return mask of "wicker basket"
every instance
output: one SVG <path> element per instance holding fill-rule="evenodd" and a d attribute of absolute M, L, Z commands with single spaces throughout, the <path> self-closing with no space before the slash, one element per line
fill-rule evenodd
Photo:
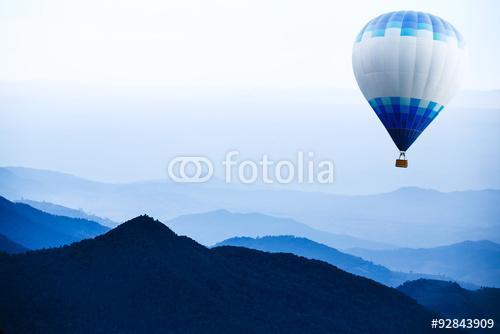
<path fill-rule="evenodd" d="M 396 162 L 395 166 L 401 168 L 407 168 L 408 166 L 408 160 L 404 159 L 405 160 L 401 159 L 397 159 Z"/>

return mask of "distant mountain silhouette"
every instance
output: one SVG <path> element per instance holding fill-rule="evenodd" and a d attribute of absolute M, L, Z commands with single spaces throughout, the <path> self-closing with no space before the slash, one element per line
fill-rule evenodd
<path fill-rule="evenodd" d="M 145 215 L 131 220 L 100 236 L 57 249 L 50 249 L 9 256 L 0 255 L 1 292 L 0 305 L 0 327 L 7 333 L 167 333 L 432 333 L 428 322 L 434 315 L 400 292 L 370 280 L 352 275 L 326 263 L 286 254 L 273 254 L 237 247 L 217 247 L 209 250 L 186 237 L 180 237 L 161 223 Z"/>
<path fill-rule="evenodd" d="M 35 249 L 60 246 L 104 233 L 110 229 L 95 222 L 83 219 L 78 219 L 52 215 L 34 208 L 26 204 L 9 202 L 6 198 L 0 197 L 0 234 L 4 235 L 9 239 L 30 249 Z"/>
<path fill-rule="evenodd" d="M 312 259 L 322 260 L 338 267 L 350 273 L 372 279 L 380 283 L 390 286 L 396 287 L 409 280 L 414 280 L 420 278 L 427 278 L 442 279 L 446 278 L 422 274 L 414 273 L 394 272 L 384 267 L 365 260 L 359 257 L 338 251 L 338 250 L 305 238 L 290 236 L 267 236 L 258 238 L 240 237 L 231 238 L 215 245 L 218 246 L 231 246 L 244 247 L 269 252 L 279 252 L 290 253 Z"/>
<path fill-rule="evenodd" d="M 460 287 L 457 283 L 435 280 L 420 279 L 415 281 L 407 282 L 397 289 L 416 300 L 421 304 L 447 318 L 462 319 L 473 318 L 480 319 L 487 319 L 491 318 L 495 320 L 495 327 L 498 333 L 497 325 L 500 321 L 500 289 L 496 288 L 484 288 L 474 291 L 467 290 Z M 490 330 L 485 332 L 494 332 Z"/>
<path fill-rule="evenodd" d="M 393 270 L 410 271 L 410 270 L 423 273 L 448 276 L 456 280 L 470 282 L 480 286 L 500 287 L 500 244 L 485 240 L 481 241 L 467 241 L 446 246 L 424 249 L 415 249 L 405 248 L 393 250 L 377 250 L 355 249 L 349 250 L 350 253 L 360 256 L 366 259 L 385 266 Z"/>
<path fill-rule="evenodd" d="M 80 209 L 74 209 L 70 208 L 60 205 L 44 201 L 36 201 L 25 199 L 18 202 L 30 205 L 30 206 L 42 211 L 55 215 L 68 217 L 73 218 L 77 218 L 84 219 L 96 222 L 104 226 L 110 227 L 114 227 L 119 224 L 109 219 L 100 217 L 86 212 Z"/>
<path fill-rule="evenodd" d="M 92 181 L 62 173 L 19 167 L 0 167 L 0 195 L 12 200 L 27 198 L 38 201 L 47 201 L 68 207 L 79 208 L 97 215 L 121 222 L 132 216 L 147 213 L 166 221 L 182 215 L 225 209 L 236 212 L 255 212 L 278 217 L 288 217 L 319 230 L 339 234 L 343 234 L 402 247 L 432 247 L 469 240 L 487 239 L 500 243 L 500 224 L 497 218 L 500 214 L 500 190 L 441 192 L 433 190 L 409 187 L 382 194 L 348 196 L 323 193 L 243 187 L 237 185 L 220 183 L 192 184 L 180 184 L 163 181 L 138 182 L 115 184 Z M 279 234 L 295 234 L 287 231 Z"/>
<path fill-rule="evenodd" d="M 378 249 L 383 248 L 390 248 L 391 246 L 386 244 L 360 239 L 345 235 L 334 234 L 314 229 L 306 225 L 289 218 L 275 217 L 257 213 L 235 213 L 224 210 L 219 210 L 211 212 L 181 216 L 165 223 L 177 233 L 182 235 L 186 235 L 205 245 L 212 245 L 223 240 L 236 236 L 246 236 L 253 237 L 275 235 L 291 235 L 309 238 L 315 241 L 323 243 L 333 247 L 342 249 L 354 247 L 353 245 L 365 245 L 361 247 Z"/>
<path fill-rule="evenodd" d="M 6 237 L 4 235 L 0 234 L 0 252 L 3 252 L 11 254 L 20 253 L 25 251 L 29 249 L 17 243 L 12 241 Z"/>

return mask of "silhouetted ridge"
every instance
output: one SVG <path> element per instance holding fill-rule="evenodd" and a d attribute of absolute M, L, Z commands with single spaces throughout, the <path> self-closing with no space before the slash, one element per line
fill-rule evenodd
<path fill-rule="evenodd" d="M 9 253 L 11 254 L 24 252 L 28 250 L 28 249 L 21 245 L 12 241 L 6 237 L 4 235 L 0 234 L 0 252 L 4 252 Z"/>
<path fill-rule="evenodd" d="M 174 237 L 177 235 L 165 225 L 159 221 L 147 215 L 142 215 L 137 217 L 123 223 L 119 225 L 107 233 L 108 237 L 113 236 L 117 237 L 118 236 L 122 237 L 129 236 L 133 234 L 145 236 L 151 236 L 154 234 L 159 234 L 163 237 Z"/>
<path fill-rule="evenodd" d="M 339 248 L 350 248 L 356 245 L 375 249 L 392 247 L 388 245 L 338 234 L 329 233 L 312 228 L 293 219 L 282 217 L 276 217 L 259 213 L 240 213 L 230 212 L 226 210 L 216 210 L 216 211 L 194 214 L 183 215 L 169 221 L 166 224 L 178 233 L 189 236 L 202 244 L 211 246 L 220 241 L 237 236 L 244 236 L 255 237 L 262 236 L 291 235 L 300 236 Z"/>
<path fill-rule="evenodd" d="M 6 206 L 10 204 L 11 202 L 5 198 L 1 196 L 0 197 L 0 206 Z"/>
<path fill-rule="evenodd" d="M 157 256 L 161 256 L 164 261 L 171 261 L 170 265 L 174 266 L 182 261 L 183 257 L 192 260 L 199 256 L 209 256 L 207 248 L 184 236 L 179 236 L 164 224 L 147 215 L 142 215 L 123 223 L 105 234 L 97 237 L 93 240 L 85 240 L 80 243 L 84 248 L 90 245 L 103 247 L 103 251 L 114 251 L 118 257 L 128 253 L 143 254 L 148 254 L 147 257 Z"/>
<path fill-rule="evenodd" d="M 421 272 L 429 274 L 443 274 L 460 282 L 469 282 L 475 285 L 480 286 L 500 287 L 500 244 L 488 240 L 472 241 L 469 240 L 454 244 L 430 248 L 421 248 L 417 249 L 409 248 L 403 248 L 391 250 L 383 250 L 351 249 L 350 253 L 360 256 L 366 259 L 395 270 Z"/>
<path fill-rule="evenodd" d="M 2 234 L 12 241 L 30 249 L 36 249 L 54 247 L 65 245 L 84 239 L 94 237 L 108 231 L 108 228 L 93 221 L 79 218 L 73 218 L 50 214 L 34 208 L 26 204 L 12 202 L 0 196 L 0 234 Z"/>
<path fill-rule="evenodd" d="M 281 253 L 272 254 L 244 248 L 227 246 L 209 249 L 186 237 L 178 236 L 161 223 L 147 216 L 140 216 L 124 223 L 104 235 L 60 248 L 0 257 L 0 327 L 7 333 L 205 333 L 360 333 L 430 333 L 429 322 L 433 314 L 402 293 L 367 279 L 350 274 L 326 263 Z M 391 321 L 380 321 L 389 315 Z"/>
<path fill-rule="evenodd" d="M 96 222 L 104 226 L 111 227 L 115 227 L 119 224 L 107 218 L 101 217 L 87 212 L 82 209 L 76 209 L 45 201 L 37 201 L 24 198 L 18 202 L 26 204 L 34 208 L 53 215 L 69 217 L 70 218 L 77 218 L 84 219 Z"/>
<path fill-rule="evenodd" d="M 416 300 L 422 305 L 432 310 L 437 312 L 442 316 L 448 318 L 465 319 L 469 318 L 486 319 L 494 319 L 496 329 L 496 325 L 500 320 L 500 289 L 496 288 L 482 288 L 475 291 L 466 290 L 461 287 L 455 282 L 423 279 L 413 281 L 409 281 L 398 287 L 398 290 L 406 294 Z"/>
<path fill-rule="evenodd" d="M 444 279 L 442 277 L 413 273 L 394 272 L 384 267 L 365 260 L 360 257 L 356 257 L 320 243 L 315 242 L 306 238 L 285 235 L 283 236 L 268 236 L 255 238 L 243 237 L 236 237 L 222 241 L 214 246 L 229 246 L 244 247 L 274 253 L 290 253 L 307 258 L 320 260 L 326 262 L 352 274 L 369 278 L 386 285 L 396 287 L 407 281 L 419 278 L 431 278 Z"/>

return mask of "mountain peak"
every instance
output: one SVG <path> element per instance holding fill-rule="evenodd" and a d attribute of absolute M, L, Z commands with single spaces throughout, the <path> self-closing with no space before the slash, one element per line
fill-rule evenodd
<path fill-rule="evenodd" d="M 493 248 L 500 249 L 500 245 L 499 244 L 489 240 L 483 239 L 481 240 L 467 240 L 454 244 L 458 246 L 460 245 L 463 246 L 468 246 L 475 247 L 473 246 L 489 247 Z"/>
<path fill-rule="evenodd" d="M 130 226 L 139 226 L 143 227 L 146 226 L 151 227 L 155 226 L 158 228 L 162 227 L 166 227 L 164 224 L 150 216 L 146 215 L 148 214 L 145 214 L 138 216 L 127 221 L 123 223 L 118 226 L 119 227 L 126 228 L 124 227 L 130 228 Z"/>
<path fill-rule="evenodd" d="M 108 239 L 110 238 L 117 239 L 130 240 L 145 239 L 158 240 L 173 239 L 179 237 L 165 225 L 159 221 L 145 214 L 134 218 L 119 225 L 101 237 Z"/>
<path fill-rule="evenodd" d="M 433 289 L 443 289 L 462 290 L 461 286 L 457 282 L 432 279 L 427 279 L 421 278 L 416 280 L 404 282 L 398 289 L 403 290 L 422 288 Z"/>
<path fill-rule="evenodd" d="M 67 331 L 75 333 L 103 332 L 116 333 L 143 332 L 220 333 L 239 332 L 242 328 L 253 333 L 266 333 L 278 330 L 289 333 L 303 333 L 308 331 L 325 332 L 343 333 L 352 332 L 351 327 L 344 319 L 364 318 L 355 328 L 358 333 L 374 332 L 399 333 L 403 327 L 407 333 L 426 333 L 432 314 L 401 293 L 367 279 L 346 273 L 324 262 L 314 261 L 288 254 L 272 254 L 235 247 L 223 247 L 210 250 L 185 237 L 177 236 L 168 227 L 148 216 L 140 216 L 126 222 L 104 235 L 60 248 L 32 252 L 28 255 L 0 256 L 3 293 L 0 303 L 0 322 L 7 332 L 36 332 L 40 327 L 48 332 Z M 380 323 L 379 319 L 390 313 L 393 318 L 390 324 Z M 105 317 L 100 316 L 102 310 L 107 310 Z M 78 309 L 66 305 L 79 305 Z"/>

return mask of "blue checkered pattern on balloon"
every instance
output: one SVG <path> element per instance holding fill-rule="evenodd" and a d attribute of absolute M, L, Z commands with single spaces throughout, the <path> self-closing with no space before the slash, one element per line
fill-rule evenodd
<path fill-rule="evenodd" d="M 463 38 L 460 33 L 456 30 L 454 26 L 439 17 L 427 13 L 411 11 L 399 11 L 385 14 L 379 16 L 369 22 L 358 35 L 356 39 L 357 42 L 361 41 L 364 35 L 371 37 L 378 37 L 385 36 L 386 29 L 395 28 L 400 30 L 400 36 L 416 36 L 418 30 L 432 31 L 434 40 L 446 41 L 450 38 L 456 39 L 459 47 L 463 48 L 465 45 Z"/>
<path fill-rule="evenodd" d="M 394 97 L 379 97 L 368 101 L 375 112 L 397 145 L 400 151 L 406 151 L 422 132 L 442 110 L 444 106 L 432 101 L 414 98 Z"/>

